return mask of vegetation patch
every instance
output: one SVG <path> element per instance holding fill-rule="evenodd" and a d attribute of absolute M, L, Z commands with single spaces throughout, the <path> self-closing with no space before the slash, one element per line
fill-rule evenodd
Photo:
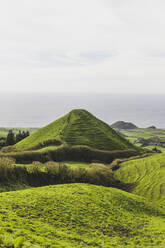
<path fill-rule="evenodd" d="M 123 186 L 119 181 L 114 179 L 112 171 L 110 167 L 102 164 L 93 164 L 85 167 L 82 163 L 78 164 L 77 162 L 76 167 L 74 162 L 59 163 L 50 161 L 44 164 L 37 162 L 33 162 L 33 164 L 22 166 L 24 165 L 18 165 L 14 163 L 13 159 L 5 157 L 1 157 L 0 160 L 0 191 L 6 191 L 10 190 L 23 188 L 28 187 L 34 187 L 48 185 L 67 183 L 74 183 L 78 182 L 85 183 L 108 186 L 119 187 L 119 188 Z"/>

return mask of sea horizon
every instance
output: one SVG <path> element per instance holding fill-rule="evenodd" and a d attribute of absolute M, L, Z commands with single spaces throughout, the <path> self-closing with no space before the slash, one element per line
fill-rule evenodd
<path fill-rule="evenodd" d="M 66 114 L 73 109 L 85 109 L 110 125 L 119 120 L 131 122 L 139 127 L 143 128 L 154 125 L 158 128 L 165 128 L 165 95 L 157 94 L 153 95 L 137 94 L 121 94 L 99 93 L 24 93 L 0 93 L 0 127 L 6 127 L 10 128 L 19 127 L 42 127 L 54 121 L 60 117 Z"/>

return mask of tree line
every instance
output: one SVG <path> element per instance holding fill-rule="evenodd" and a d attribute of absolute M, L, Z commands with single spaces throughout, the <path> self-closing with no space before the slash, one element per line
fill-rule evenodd
<path fill-rule="evenodd" d="M 9 145 L 13 145 L 18 142 L 27 137 L 30 135 L 29 131 L 24 131 L 18 130 L 20 131 L 16 134 L 12 131 L 14 130 L 9 130 L 6 140 L 6 144 L 7 146 Z"/>
<path fill-rule="evenodd" d="M 15 144 L 25 138 L 29 136 L 30 135 L 29 131 L 21 131 L 20 129 L 18 133 L 14 133 L 13 130 L 9 130 L 9 131 L 6 138 L 2 137 L 0 139 L 0 148 L 6 146 L 14 145 Z"/>

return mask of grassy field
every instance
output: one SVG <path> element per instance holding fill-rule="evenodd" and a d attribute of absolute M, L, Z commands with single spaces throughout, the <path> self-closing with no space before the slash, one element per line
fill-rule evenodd
<path fill-rule="evenodd" d="M 153 137 L 157 137 L 164 138 L 165 140 L 165 129 L 157 129 L 141 128 L 136 128 L 138 129 L 124 130 L 120 130 L 121 134 L 122 132 L 126 137 L 128 139 L 132 142 L 133 142 L 138 138 L 143 138 L 147 139 Z"/>
<path fill-rule="evenodd" d="M 58 139 L 63 141 L 70 145 L 85 145 L 90 147 L 99 149 L 104 150 L 123 150 L 132 148 L 136 148 L 124 138 L 116 133 L 110 126 L 98 119 L 94 116 L 88 112 L 84 110 L 73 110 L 71 112 L 45 127 L 40 129 L 28 137 L 16 144 L 15 147 L 18 149 L 27 149 L 38 144 L 40 142 L 50 139 Z"/>
<path fill-rule="evenodd" d="M 121 165 L 120 169 L 115 172 L 115 177 L 125 183 L 134 183 L 134 187 L 132 191 L 132 193 L 137 194 L 143 196 L 152 201 L 155 201 L 161 203 L 159 204 L 164 204 L 165 202 L 165 150 L 162 149 L 162 153 L 148 157 L 140 159 L 129 161 L 122 164 Z"/>
<path fill-rule="evenodd" d="M 83 248 L 88 247 L 95 248 L 105 247 L 103 248 L 118 247 L 165 247 L 164 235 L 165 231 L 164 216 L 164 212 L 153 204 L 150 203 L 143 198 L 114 188 L 107 188 L 100 186 L 95 186 L 84 184 L 68 184 L 66 185 L 60 185 L 29 189 L 13 192 L 1 193 L 0 202 L 1 209 L 0 224 L 1 228 L 0 233 L 0 247 L 6 248 L 11 246 L 19 240 L 23 242 L 23 247 L 39 248 L 40 247 L 46 248 L 50 247 L 59 248 Z"/>

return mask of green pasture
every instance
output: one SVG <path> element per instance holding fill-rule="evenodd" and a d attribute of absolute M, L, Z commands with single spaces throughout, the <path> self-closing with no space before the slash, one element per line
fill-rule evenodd
<path fill-rule="evenodd" d="M 42 247 L 66 248 L 86 247 L 97 248 L 103 247 L 107 248 L 126 247 L 165 247 L 164 235 L 165 231 L 164 216 L 164 212 L 153 204 L 141 197 L 113 188 L 107 188 L 100 186 L 96 186 L 85 184 L 65 184 L 60 185 L 35 188 L 12 192 L 1 193 L 0 202 L 0 227 L 0 247 L 7 248 L 12 246 L 16 241 L 22 237 L 22 247 L 26 248 L 38 248 Z"/>
<path fill-rule="evenodd" d="M 115 178 L 123 182 L 124 183 L 130 183 L 135 184 L 133 188 L 132 193 L 137 194 L 143 196 L 152 201 L 155 201 L 164 204 L 165 202 L 165 153 L 163 149 L 161 154 L 154 155 L 140 159 L 132 160 L 121 164 L 119 169 L 115 172 Z"/>

